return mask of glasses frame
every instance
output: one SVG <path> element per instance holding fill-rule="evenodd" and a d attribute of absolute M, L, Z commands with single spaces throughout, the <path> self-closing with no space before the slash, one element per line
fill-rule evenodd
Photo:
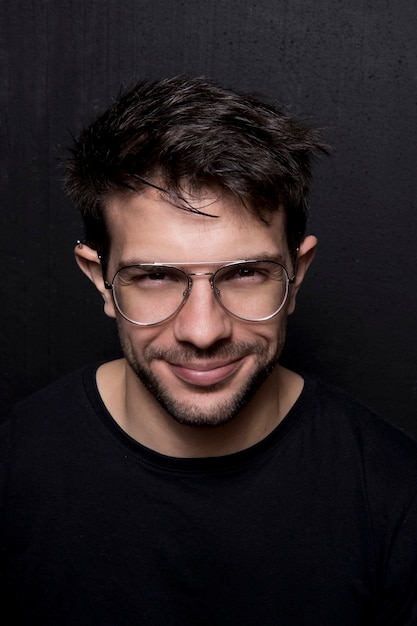
<path fill-rule="evenodd" d="M 137 326 L 146 327 L 161 324 L 171 319 L 176 316 L 186 303 L 191 292 L 193 281 L 193 277 L 202 277 L 207 276 L 213 293 L 217 301 L 223 309 L 231 316 L 246 322 L 258 323 L 267 321 L 278 315 L 287 301 L 290 285 L 296 283 L 296 276 L 295 274 L 290 278 L 288 271 L 282 263 L 274 259 L 244 259 L 225 262 L 224 261 L 214 262 L 195 262 L 183 263 L 185 262 L 171 263 L 156 262 L 148 263 L 137 263 L 120 267 L 114 275 L 111 284 L 104 277 L 104 284 L 105 288 L 112 291 L 112 295 L 113 301 L 117 309 L 124 319 Z M 183 300 L 173 313 L 162 319 L 155 322 L 139 322 L 132 319 L 123 313 L 120 307 L 115 294 L 114 285 L 117 276 L 121 271 L 133 267 L 141 267 L 149 269 L 156 268 L 164 268 L 176 270 L 183 274 L 187 281 L 187 286 L 183 294 Z M 262 262 L 271 263 L 278 265 L 283 269 L 286 280 L 286 289 L 284 298 L 279 308 L 273 313 L 261 318 L 255 319 L 246 318 L 236 314 L 229 310 L 222 301 L 219 290 L 215 288 L 215 278 L 218 273 L 224 269 L 243 264 L 262 263 Z M 188 273 L 180 268 L 188 266 L 213 266 L 219 266 L 217 270 L 213 272 L 192 272 Z"/>

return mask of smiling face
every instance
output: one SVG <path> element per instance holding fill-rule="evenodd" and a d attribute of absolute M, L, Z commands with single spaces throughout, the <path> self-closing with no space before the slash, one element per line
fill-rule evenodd
<path fill-rule="evenodd" d="M 105 298 L 105 311 L 109 316 L 116 317 L 121 343 L 126 360 L 142 385 L 151 393 L 162 410 L 182 424 L 201 426 L 214 426 L 227 423 L 238 414 L 258 392 L 276 365 L 284 344 L 287 314 L 293 310 L 296 286 L 291 286 L 286 304 L 277 316 L 265 322 L 249 322 L 238 319 L 226 312 L 215 298 L 206 275 L 194 278 L 191 292 L 185 304 L 175 316 L 163 323 L 145 327 L 136 326 L 124 319 L 115 309 L 110 290 L 104 290 L 96 283 Z M 109 282 L 120 267 L 137 263 L 161 262 L 167 265 L 181 263 L 186 272 L 213 272 L 213 263 L 221 264 L 238 259 L 254 259 L 273 258 L 283 263 L 291 276 L 293 270 L 285 235 L 285 219 L 282 211 L 276 213 L 267 225 L 245 210 L 237 201 L 225 196 L 210 194 L 190 199 L 191 205 L 218 217 L 208 217 L 172 207 L 151 188 L 140 194 L 114 199 L 109 203 L 107 217 L 108 228 L 111 235 L 111 249 L 106 273 Z"/>

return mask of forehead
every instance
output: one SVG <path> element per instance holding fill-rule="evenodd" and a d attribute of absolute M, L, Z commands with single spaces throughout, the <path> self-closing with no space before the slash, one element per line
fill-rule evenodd
<path fill-rule="evenodd" d="M 141 193 L 115 197 L 108 202 L 106 210 L 106 222 L 110 237 L 110 262 L 115 264 L 134 262 L 206 262 L 247 258 L 258 258 L 264 254 L 286 257 L 287 253 L 284 210 L 280 210 L 269 216 L 268 224 L 249 211 L 234 197 L 209 190 L 202 192 L 197 196 L 186 195 L 183 204 L 184 209 L 174 205 L 172 200 L 153 189 L 146 189 Z M 199 214 L 189 209 L 196 209 L 206 215 Z"/>

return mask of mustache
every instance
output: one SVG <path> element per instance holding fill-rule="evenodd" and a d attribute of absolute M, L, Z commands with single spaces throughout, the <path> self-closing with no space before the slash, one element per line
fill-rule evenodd
<path fill-rule="evenodd" d="M 222 342 L 209 347 L 208 349 L 201 349 L 189 344 L 180 347 L 168 348 L 161 348 L 149 346 L 145 349 L 144 354 L 146 360 L 161 359 L 172 363 L 179 362 L 184 363 L 196 360 L 203 360 L 207 361 L 215 359 L 228 360 L 236 360 L 250 353 L 254 353 L 260 355 L 264 353 L 265 347 L 254 340 L 253 342 L 244 342 L 234 343 Z"/>

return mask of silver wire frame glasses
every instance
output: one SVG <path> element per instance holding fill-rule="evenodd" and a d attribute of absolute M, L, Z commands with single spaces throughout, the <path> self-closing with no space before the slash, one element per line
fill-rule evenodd
<path fill-rule="evenodd" d="M 198 272 L 188 273 L 182 270 L 180 266 L 218 266 L 220 262 L 177 263 L 170 265 L 160 263 L 138 264 L 121 267 L 115 274 L 111 283 L 105 282 L 105 287 L 112 290 L 115 305 L 122 316 L 134 325 L 149 326 L 165 322 L 177 314 L 186 302 L 190 294 L 194 277 L 208 277 L 213 294 L 223 309 L 236 318 L 250 322 L 262 322 L 271 319 L 281 311 L 287 299 L 290 284 L 295 283 L 295 275 L 291 279 L 286 269 L 280 262 L 272 260 L 236 260 L 222 265 L 215 272 Z"/>

